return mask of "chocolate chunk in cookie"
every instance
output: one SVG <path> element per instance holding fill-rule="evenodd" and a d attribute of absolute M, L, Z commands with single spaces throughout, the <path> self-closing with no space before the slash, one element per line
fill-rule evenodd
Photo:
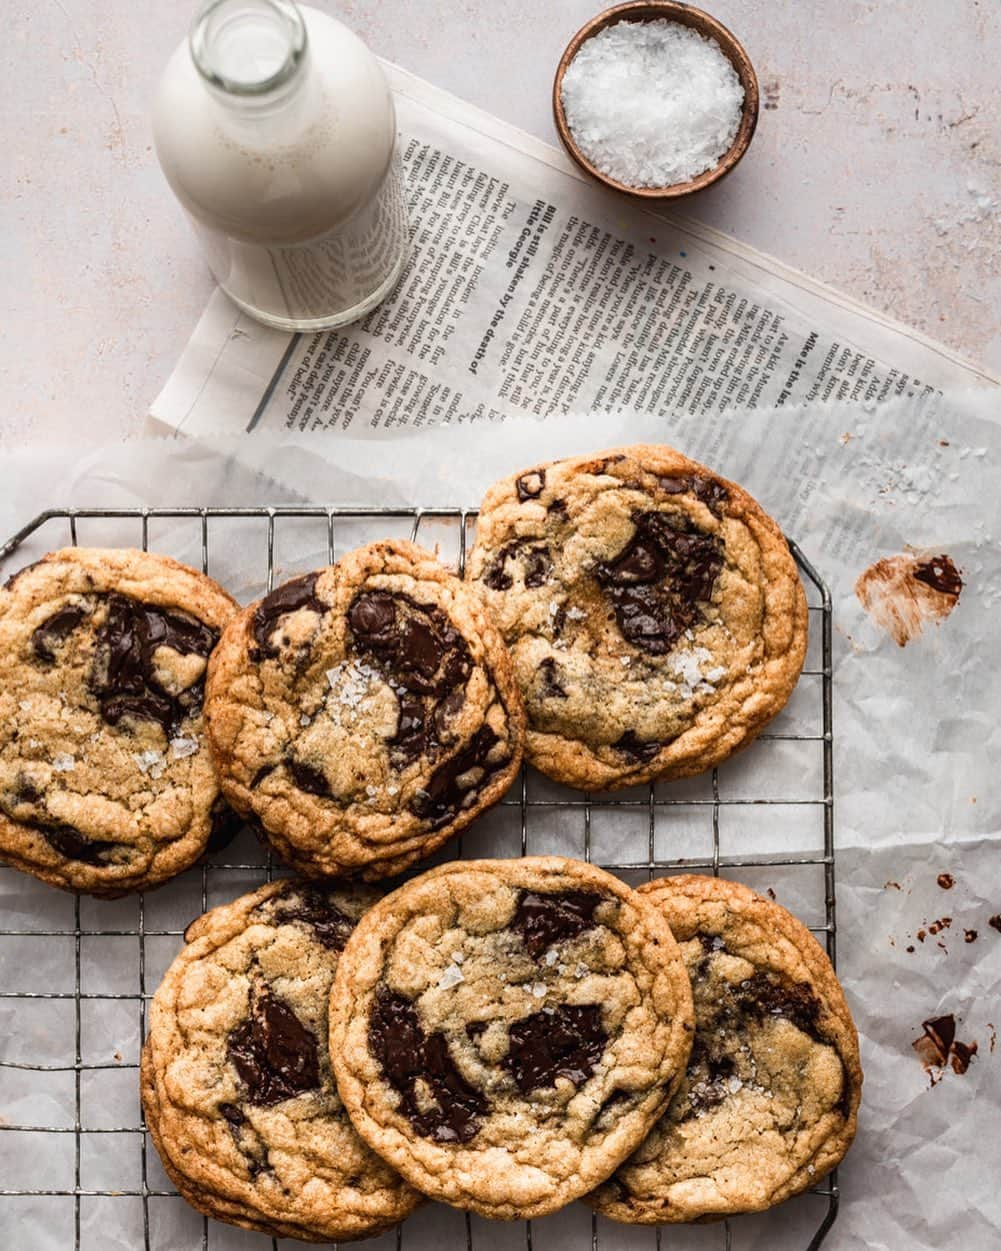
<path fill-rule="evenodd" d="M 185 945 L 154 996 L 141 1069 L 143 1106 L 148 1128 L 167 1172 L 183 1197 L 202 1213 L 280 1238 L 328 1242 L 367 1237 L 388 1228 L 411 1212 L 421 1197 L 364 1145 L 351 1126 L 335 1086 L 328 1053 L 328 1001 L 341 949 L 373 895 L 359 891 L 321 888 L 286 879 L 205 914 L 188 928 Z"/>
<path fill-rule="evenodd" d="M 748 743 L 783 706 L 798 676 L 805 654 L 807 617 L 805 597 L 791 553 L 777 526 L 744 491 L 667 447 L 638 446 L 610 454 L 559 461 L 530 469 L 494 485 L 483 502 L 467 570 L 510 648 L 528 716 L 527 757 L 553 779 L 590 791 L 700 773 Z"/>
<path fill-rule="evenodd" d="M 782 908 L 739 884 L 710 877 L 680 876 L 642 886 L 639 891 L 659 908 L 680 943 L 693 986 L 696 1032 L 683 1083 L 645 1142 L 588 1201 L 600 1212 L 623 1222 L 651 1224 L 708 1219 L 764 1209 L 812 1185 L 839 1162 L 853 1139 L 861 1085 L 857 1033 L 831 965 L 810 932 Z"/>
<path fill-rule="evenodd" d="M 501 797 L 519 768 L 524 716 L 508 655 L 476 594 L 419 547 L 389 540 L 348 554 L 336 565 L 281 587 L 237 618 L 220 643 L 208 679 L 207 714 L 223 788 L 232 807 L 257 824 L 276 853 L 308 877 L 359 875 L 374 879 L 399 872 L 436 848 Z"/>
<path fill-rule="evenodd" d="M 204 678 L 209 655 L 236 606 L 226 593 L 207 577 L 168 558 L 133 550 L 72 548 L 53 553 L 11 578 L 0 592 L 0 853 L 13 865 L 55 885 L 107 897 L 154 886 L 193 864 L 220 830 L 218 783 L 203 732 Z"/>
<path fill-rule="evenodd" d="M 692 1033 L 690 990 L 680 957 L 660 914 L 615 878 L 592 866 L 569 860 L 528 858 L 523 860 L 455 862 L 416 878 L 388 896 L 364 917 L 344 948 L 331 1002 L 331 1052 L 339 1089 L 358 1132 L 373 1148 L 424 1193 L 492 1218 L 534 1217 L 550 1212 L 589 1190 L 640 1141 L 682 1076 Z"/>

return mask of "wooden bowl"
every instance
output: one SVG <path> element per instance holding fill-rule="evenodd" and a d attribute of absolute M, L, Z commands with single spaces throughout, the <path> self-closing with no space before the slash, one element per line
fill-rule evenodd
<path fill-rule="evenodd" d="M 759 89 L 756 75 L 746 51 L 733 34 L 716 19 L 703 11 L 675 0 L 635 0 L 606 10 L 578 30 L 563 53 L 556 72 L 553 88 L 553 107 L 556 126 L 562 143 L 573 160 L 585 171 L 603 185 L 636 198 L 647 200 L 673 199 L 702 190 L 723 178 L 736 166 L 748 148 L 757 124 L 759 108 Z M 583 44 L 590 38 L 608 26 L 621 21 L 648 21 L 666 19 L 689 27 L 715 40 L 734 67 L 745 92 L 741 121 L 732 145 L 715 166 L 690 180 L 665 187 L 635 187 L 620 182 L 601 172 L 580 151 L 567 123 L 562 100 L 562 83 L 567 68 Z"/>

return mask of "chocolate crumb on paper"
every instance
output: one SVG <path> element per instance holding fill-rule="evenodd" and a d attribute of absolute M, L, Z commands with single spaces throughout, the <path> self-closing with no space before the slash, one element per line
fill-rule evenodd
<path fill-rule="evenodd" d="M 995 914 L 989 918 L 988 925 L 990 926 L 999 932 L 1001 932 L 1001 914 Z"/>
<path fill-rule="evenodd" d="M 958 602 L 964 585 L 960 572 L 948 555 L 909 550 L 898 555 L 880 559 L 866 569 L 855 582 L 856 596 L 874 623 L 902 647 L 920 637 L 929 621 L 939 624 L 949 616 Z"/>
<path fill-rule="evenodd" d="M 939 887 L 946 890 L 951 889 L 955 884 L 955 880 L 952 874 L 946 873 L 940 873 L 937 878 L 937 883 Z"/>
<path fill-rule="evenodd" d="M 964 1043 L 956 1038 L 956 1021 L 953 1013 L 929 1019 L 922 1022 L 923 1035 L 911 1043 L 930 1078 L 930 1084 L 933 1088 L 941 1079 L 949 1066 L 958 1075 L 964 1075 L 978 1050 L 978 1042 Z"/>

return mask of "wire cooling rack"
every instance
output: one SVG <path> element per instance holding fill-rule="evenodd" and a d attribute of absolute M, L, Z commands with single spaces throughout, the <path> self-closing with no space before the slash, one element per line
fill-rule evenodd
<path fill-rule="evenodd" d="M 0 1026 L 0 1149 L 0 1229 L 4 1246 L 143 1251 L 276 1251 L 302 1245 L 237 1230 L 194 1214 L 169 1185 L 140 1118 L 137 1068 L 148 1002 L 161 973 L 180 946 L 186 922 L 199 912 L 253 888 L 276 872 L 270 858 L 246 832 L 227 848 L 152 894 L 109 903 L 54 892 L 0 863 Z M 737 878 L 782 901 L 806 921 L 835 961 L 836 923 L 833 790 L 831 600 L 820 575 L 791 542 L 807 591 L 812 639 L 802 678 L 789 706 L 749 751 L 699 779 L 597 796 L 557 787 L 528 769 L 498 808 L 466 832 L 464 842 L 440 855 L 560 852 L 592 861 L 632 882 L 689 870 Z M 250 599 L 301 568 L 314 567 L 361 541 L 394 534 L 433 544 L 462 570 L 476 510 L 336 507 L 55 509 L 41 513 L 0 548 L 0 577 L 59 545 L 138 546 L 177 555 Z M 418 1251 L 429 1246 L 495 1251 L 661 1251 L 663 1230 L 615 1225 L 577 1205 L 543 1221 L 501 1226 L 431 1204 L 394 1232 L 364 1245 L 384 1251 Z M 812 1190 L 764 1214 L 709 1225 L 664 1227 L 663 1243 L 673 1251 L 817 1251 L 838 1215 L 839 1191 L 835 1172 Z M 65 983 L 29 986 L 32 969 L 52 966 L 51 944 L 63 944 Z M 16 1110 L 52 1108 L 44 1123 L 19 1123 Z M 25 920 L 21 927 L 6 924 L 12 911 Z M 286 546 L 298 552 L 286 563 Z"/>

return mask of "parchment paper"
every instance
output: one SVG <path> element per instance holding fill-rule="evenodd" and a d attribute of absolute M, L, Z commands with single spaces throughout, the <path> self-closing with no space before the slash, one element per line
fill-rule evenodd
<path fill-rule="evenodd" d="M 1001 911 L 1001 798 L 993 782 L 1000 758 L 998 729 L 1001 494 L 996 486 L 1001 439 L 988 395 L 900 402 L 870 411 L 829 407 L 750 414 L 720 422 L 579 416 L 557 422 L 468 426 L 389 438 L 337 437 L 286 447 L 254 437 L 227 446 L 159 440 L 119 447 L 15 452 L 9 455 L 0 527 L 6 536 L 44 507 L 71 504 L 350 502 L 475 506 L 488 482 L 536 460 L 635 441 L 668 440 L 745 484 L 785 527 L 825 577 L 833 594 L 839 970 L 862 1036 L 866 1080 L 858 1139 L 841 1170 L 842 1212 L 825 1246 L 835 1251 L 986 1251 L 999 1245 L 1001 1151 L 999 1062 L 992 1045 L 1001 977 L 1001 934 L 988 921 Z M 857 575 L 874 561 L 908 547 L 951 555 L 966 583 L 953 613 L 903 648 L 869 620 L 852 590 Z M 84 1125 L 137 1126 L 136 1071 L 114 1067 L 135 1060 L 139 1041 L 135 1002 L 83 1003 L 82 1054 L 112 1067 L 81 1076 Z M 0 1000 L 0 1054 L 11 1061 L 62 1064 L 74 1046 L 73 1002 Z M 0 1133 L 0 1189 L 73 1187 L 74 1134 L 43 1135 Z M 0 1070 L 0 1114 L 8 1123 L 74 1125 L 74 1074 Z M 74 988 L 73 939 L 35 937 L 0 941 L 0 989 Z M 73 1200 L 0 1200 L 0 1225 L 18 1234 L 5 1245 L 52 1251 L 72 1246 Z M 775 1214 L 734 1221 L 734 1251 L 799 1251 L 817 1224 L 819 1198 L 802 1197 Z M 0 892 L 5 927 L 73 930 L 74 900 L 14 873 L 2 874 Z M 84 1134 L 81 1165 L 82 1189 L 139 1188 L 138 1136 Z M 82 1246 L 110 1251 L 143 1247 L 142 1207 L 138 1199 L 81 1199 Z M 136 991 L 136 940 L 83 938 L 83 989 Z M 954 1012 L 959 1039 L 979 1045 L 968 1073 L 926 1072 L 912 1047 L 924 1019 Z M 261 554 L 219 531 L 211 570 L 243 600 L 259 592 L 263 571 Z M 201 1221 L 178 1199 L 151 1199 L 151 1246 L 172 1251 L 201 1247 Z M 201 909 L 200 877 L 189 875 L 146 898 L 146 929 L 180 927 Z M 404 1247 L 464 1246 L 462 1216 L 433 1205 L 408 1224 Z M 589 1247 L 590 1216 L 577 1206 L 535 1225 L 536 1248 Z M 130 928 L 136 923 L 136 903 L 81 901 L 83 928 Z M 305 528 L 279 552 L 280 574 L 324 560 L 322 536 Z M 198 532 L 187 523 L 151 529 L 151 546 L 197 562 Z M 654 1234 L 600 1223 L 599 1247 L 653 1251 Z M 475 1247 L 524 1247 L 524 1229 L 474 1222 Z M 665 1231 L 664 1247 L 722 1248 L 720 1227 Z M 178 947 L 177 938 L 148 938 L 145 976 L 150 990 Z M 760 744 L 732 766 L 749 785 L 772 786 Z M 266 1248 L 267 1239 L 212 1225 L 209 1248 Z M 504 842 L 501 815 L 481 822 L 475 850 L 487 853 Z M 121 531 L 80 522 L 80 542 L 122 542 Z M 814 849 L 810 834 L 775 828 L 783 850 Z M 240 893 L 239 874 L 210 885 L 210 904 Z M 817 905 L 790 893 L 774 878 L 779 899 L 801 913 Z M 551 838 L 573 854 L 574 835 L 555 826 Z M 169 1188 L 151 1151 L 149 1185 Z M 253 857 L 253 842 L 241 839 L 231 854 Z M 942 872 L 956 879 L 948 891 L 936 881 Z M 392 1248 L 391 1235 L 370 1245 Z"/>

